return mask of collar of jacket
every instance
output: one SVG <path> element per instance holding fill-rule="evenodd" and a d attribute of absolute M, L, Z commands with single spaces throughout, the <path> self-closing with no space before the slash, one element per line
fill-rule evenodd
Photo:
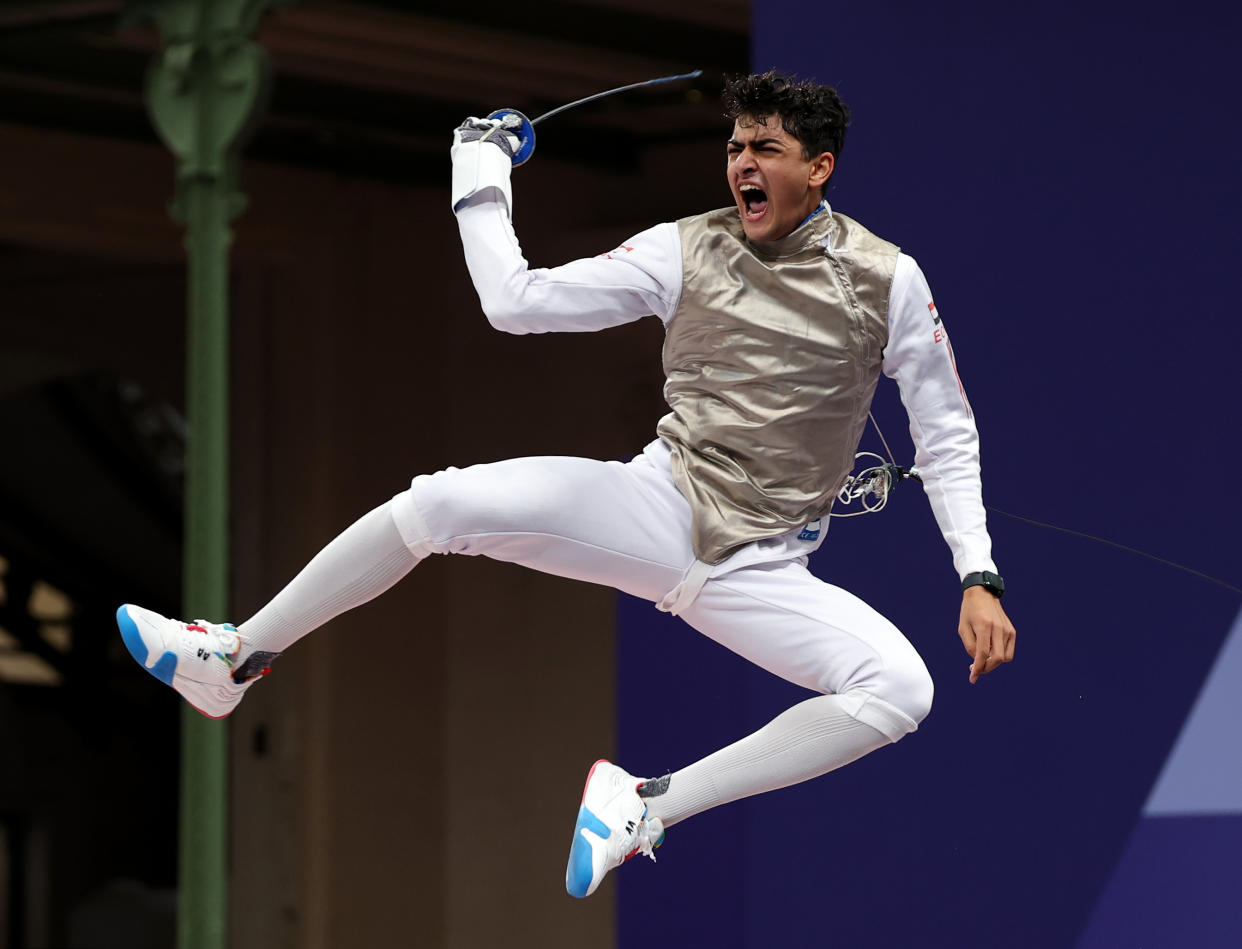
<path fill-rule="evenodd" d="M 820 244 L 829 233 L 834 223 L 830 206 L 826 200 L 789 234 L 783 238 L 770 242 L 752 241 L 748 238 L 744 238 L 746 244 L 762 257 L 772 259 L 788 258 L 803 252 L 813 246 Z"/>

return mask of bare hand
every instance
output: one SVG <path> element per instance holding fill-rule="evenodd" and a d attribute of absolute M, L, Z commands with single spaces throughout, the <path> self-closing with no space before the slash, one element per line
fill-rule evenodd
<path fill-rule="evenodd" d="M 973 657 L 969 679 L 972 684 L 978 681 L 979 676 L 990 672 L 1014 658 L 1016 631 L 1000 604 L 999 599 L 982 586 L 974 586 L 964 590 L 958 632 L 967 652 Z"/>

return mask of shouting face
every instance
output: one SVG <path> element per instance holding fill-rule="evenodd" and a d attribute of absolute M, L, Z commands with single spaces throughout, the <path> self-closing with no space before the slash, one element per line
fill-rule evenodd
<path fill-rule="evenodd" d="M 835 158 L 829 151 L 806 159 L 801 143 L 784 129 L 778 115 L 761 119 L 742 115 L 737 121 L 727 147 L 727 178 L 741 217 L 745 233 L 750 240 L 764 242 L 779 240 L 793 231 L 818 205 L 822 198 L 822 187 L 832 173 Z"/>

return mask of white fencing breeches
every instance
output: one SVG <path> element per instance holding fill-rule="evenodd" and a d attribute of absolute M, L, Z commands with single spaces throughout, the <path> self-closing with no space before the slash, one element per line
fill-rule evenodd
<path fill-rule="evenodd" d="M 406 545 L 417 557 L 432 553 L 479 554 L 561 576 L 603 584 L 656 603 L 666 602 L 697 562 L 690 544 L 691 513 L 667 468 L 644 453 L 628 463 L 560 457 L 531 457 L 420 476 L 391 502 L 392 517 Z M 914 730 L 930 708 L 933 682 L 915 649 L 889 621 L 851 593 L 813 577 L 800 558 L 741 567 L 707 578 L 697 596 L 678 612 L 689 625 L 764 669 L 801 686 L 847 699 L 847 712 L 893 741 Z"/>

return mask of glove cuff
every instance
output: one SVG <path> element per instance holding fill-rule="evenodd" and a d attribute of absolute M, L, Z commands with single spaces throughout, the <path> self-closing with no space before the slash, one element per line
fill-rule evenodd
<path fill-rule="evenodd" d="M 508 211 L 512 215 L 512 196 L 510 178 L 513 165 L 510 158 L 503 150 L 488 142 L 462 142 L 455 134 L 451 154 L 453 164 L 451 194 L 452 209 L 456 212 L 461 203 L 486 188 L 495 188 L 501 191 Z"/>

